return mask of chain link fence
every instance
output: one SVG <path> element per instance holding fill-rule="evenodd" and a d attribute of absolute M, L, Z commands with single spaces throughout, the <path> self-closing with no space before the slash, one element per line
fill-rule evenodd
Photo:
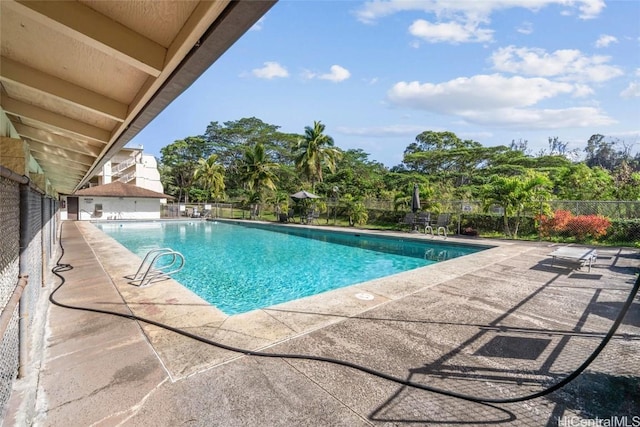
<path fill-rule="evenodd" d="M 171 204 L 161 205 L 161 218 L 221 218 L 243 218 L 243 210 L 239 206 L 232 203 L 194 203 L 192 204 Z M 250 213 L 250 209 L 244 209 L 247 211 L 246 216 L 249 217 Z"/>
<path fill-rule="evenodd" d="M 451 213 L 449 228 L 452 232 L 463 235 L 549 240 L 555 241 L 626 246 L 640 246 L 640 201 L 572 201 L 562 200 L 533 202 L 515 212 L 507 212 L 506 217 L 503 207 L 496 205 L 486 205 L 479 201 L 453 200 L 426 200 L 421 203 L 421 210 L 430 212 L 432 221 L 441 213 Z M 393 222 L 392 213 L 398 221 L 405 214 L 404 210 L 394 211 L 393 201 L 367 200 L 365 205 L 369 211 L 369 217 L 374 221 L 381 218 L 381 222 Z"/>
<path fill-rule="evenodd" d="M 5 311 L 11 309 L 6 306 L 13 293 L 17 283 L 19 274 L 19 235 L 20 191 L 18 183 L 0 176 L 0 246 L 2 250 L 0 254 L 0 300 L 3 316 L 8 316 Z M 0 345 L 0 408 L 3 412 L 10 395 L 13 382 L 17 376 L 19 347 L 18 318 L 18 307 L 16 306 L 11 312 L 8 324 L 2 334 Z"/>
<path fill-rule="evenodd" d="M 640 247 L 640 201 L 573 201 L 563 200 L 530 202 L 516 212 L 507 212 L 506 217 L 503 206 L 488 205 L 476 200 L 423 200 L 421 204 L 421 211 L 431 213 L 431 222 L 435 223 L 439 214 L 450 214 L 449 232 L 461 235 L 534 240 L 548 240 L 569 243 L 582 243 Z M 162 218 L 196 217 L 244 219 L 278 220 L 278 210 L 275 204 L 248 204 L 237 203 L 223 203 L 164 205 L 162 213 Z M 408 207 L 397 207 L 393 200 L 367 199 L 363 202 L 368 214 L 367 225 L 388 228 L 396 225 L 401 226 Z M 313 201 L 313 205 L 320 210 L 319 223 L 334 224 L 338 218 L 344 221 L 348 213 L 343 202 L 330 199 Z"/>
<path fill-rule="evenodd" d="M 0 176 L 0 262 L 0 306 L 2 310 L 2 319 L 0 331 L 0 414 L 4 414 L 10 397 L 14 382 L 18 376 L 21 366 L 27 365 L 26 355 L 29 344 L 36 333 L 34 321 L 46 271 L 53 255 L 56 241 L 58 203 L 29 185 L 21 182 L 10 173 L 4 174 Z M 21 293 L 20 275 L 28 276 L 27 285 Z"/>

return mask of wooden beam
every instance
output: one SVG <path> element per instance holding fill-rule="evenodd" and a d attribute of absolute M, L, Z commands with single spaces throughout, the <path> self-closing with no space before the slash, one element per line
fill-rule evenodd
<path fill-rule="evenodd" d="M 27 140 L 31 153 L 36 152 L 51 156 L 54 158 L 79 164 L 86 166 L 84 167 L 90 166 L 96 161 L 96 157 L 89 156 L 68 151 L 58 147 L 33 140 Z"/>
<path fill-rule="evenodd" d="M 24 117 L 43 124 L 52 126 L 66 132 L 74 134 L 84 138 L 89 138 L 106 144 L 109 140 L 111 135 L 109 131 L 87 124 L 33 105 L 4 96 L 1 98 L 1 106 L 7 112 L 20 117 Z"/>
<path fill-rule="evenodd" d="M 58 176 L 66 176 L 78 178 L 83 177 L 86 172 L 87 167 L 61 159 L 57 159 L 49 155 L 34 151 L 29 151 L 33 157 L 43 169 L 47 176 L 56 175 L 56 169 Z"/>
<path fill-rule="evenodd" d="M 128 110 L 128 106 L 115 100 L 82 87 L 19 63 L 6 57 L 0 57 L 1 66 L 0 71 L 0 80 L 20 85 L 36 90 L 44 94 L 53 96 L 61 100 L 121 122 L 125 120 Z"/>
<path fill-rule="evenodd" d="M 99 155 L 106 144 L 100 144 L 101 147 L 77 140 L 28 126 L 21 123 L 13 122 L 12 123 L 19 135 L 25 138 L 55 147 L 81 154 L 94 157 L 95 158 Z"/>
<path fill-rule="evenodd" d="M 10 7 L 19 13 L 85 44 L 103 52 L 146 73 L 155 77 L 159 76 L 164 67 L 166 50 L 163 46 L 77 1 L 26 1 L 22 0 L 14 1 L 2 0 L 4 7 Z"/>
<path fill-rule="evenodd" d="M 166 68 L 172 70 L 177 66 L 199 40 L 210 26 L 221 14 L 231 1 L 228 0 L 220 0 L 216 1 L 201 1 L 194 10 L 174 39 L 169 47 L 166 58 Z"/>
<path fill-rule="evenodd" d="M 183 92 L 278 1 L 276 0 L 264 0 L 260 1 L 232 1 L 226 4 L 226 8 L 210 24 L 203 34 L 198 35 L 197 43 L 182 58 L 180 52 L 189 44 L 187 40 L 191 40 L 188 31 L 177 36 L 170 47 L 171 54 L 167 56 L 166 64 L 180 59 L 176 67 L 166 65 L 161 75 L 156 79 L 148 78 L 130 106 L 129 118 L 117 126 L 113 131 L 113 140 L 101 155 L 96 163 L 78 185 L 76 190 L 82 187 L 104 164 L 109 159 L 123 147 L 168 105 Z M 209 4 L 198 7 L 198 12 L 194 11 L 195 21 L 209 13 L 214 13 L 214 5 Z M 190 19 L 191 31 L 196 34 L 195 26 Z M 179 39 L 186 40 L 181 46 Z"/>

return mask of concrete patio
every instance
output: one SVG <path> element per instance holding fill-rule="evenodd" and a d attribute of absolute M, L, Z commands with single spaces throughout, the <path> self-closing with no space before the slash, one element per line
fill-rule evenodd
<path fill-rule="evenodd" d="M 74 267 L 63 274 L 67 282 L 54 296 L 61 303 L 136 315 L 176 327 L 226 345 L 272 353 L 306 354 L 349 361 L 412 382 L 483 398 L 509 398 L 537 392 L 563 379 L 580 365 L 599 344 L 614 321 L 637 278 L 640 256 L 636 250 L 625 248 L 598 248 L 598 259 L 589 272 L 551 263 L 549 255 L 557 246 L 547 242 L 476 241 L 496 246 L 489 250 L 366 283 L 235 316 L 226 316 L 171 279 L 143 289 L 128 284 L 125 275 L 134 273 L 141 260 L 89 223 L 63 222 L 64 262 Z M 34 343 L 27 377 L 17 382 L 3 425 L 74 426 L 277 426 L 480 425 L 578 425 L 579 420 L 612 419 L 640 422 L 640 297 L 636 300 L 608 346 L 583 374 L 565 387 L 549 395 L 518 403 L 485 405 L 404 386 L 345 366 L 309 360 L 250 356 L 211 346 L 143 322 L 109 315 L 69 309 L 49 304 L 41 321 L 45 331 L 40 344 Z M 49 294 L 61 281 L 51 273 L 46 290 Z"/>

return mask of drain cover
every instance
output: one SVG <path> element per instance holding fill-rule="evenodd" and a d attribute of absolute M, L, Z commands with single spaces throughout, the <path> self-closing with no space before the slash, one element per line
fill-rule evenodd
<path fill-rule="evenodd" d="M 374 299 L 374 296 L 372 294 L 366 293 L 358 293 L 354 296 L 358 299 L 362 300 L 369 301 Z"/>

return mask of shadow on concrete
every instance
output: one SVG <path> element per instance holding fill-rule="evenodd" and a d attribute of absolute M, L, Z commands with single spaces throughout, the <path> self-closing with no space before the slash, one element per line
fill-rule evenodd
<path fill-rule="evenodd" d="M 628 416 L 628 423 L 619 425 L 633 425 L 630 417 L 640 415 L 640 376 L 617 376 L 596 372 L 584 372 L 562 389 L 555 393 L 549 395 L 549 399 L 557 404 L 552 418 L 556 420 L 562 417 L 567 410 L 579 412 L 585 418 L 606 420 Z M 589 402 L 589 405 L 583 405 L 582 402 Z"/>
<path fill-rule="evenodd" d="M 409 370 L 408 380 L 431 385 L 447 379 L 445 386 L 457 393 L 491 399 L 506 397 L 526 396 L 542 391 L 560 382 L 583 363 L 600 342 L 596 341 L 592 346 L 578 345 L 570 347 L 570 342 L 581 330 L 590 315 L 604 317 L 612 321 L 618 317 L 623 302 L 598 301 L 604 289 L 587 287 L 586 290 L 593 289 L 593 295 L 571 331 L 538 331 L 538 337 L 526 337 L 500 334 L 510 326 L 501 325 L 510 316 L 514 315 L 528 302 L 551 286 L 561 277 L 568 278 L 563 274 L 559 273 L 458 346 L 433 362 Z M 563 388 L 546 396 L 555 405 L 546 425 L 555 425 L 568 409 L 590 418 L 609 418 L 613 416 L 633 415 L 640 414 L 640 382 L 638 377 L 622 376 L 587 371 Z M 413 422 L 411 418 L 395 418 L 391 416 L 398 405 L 409 394 L 416 391 L 403 387 L 369 415 L 372 420 L 392 422 L 396 421 Z M 640 326 L 639 306 L 635 302 L 625 317 L 626 324 Z M 478 424 L 476 414 L 468 411 L 468 402 L 462 401 L 465 405 L 462 418 L 469 424 Z M 420 421 L 433 424 L 453 421 L 426 417 Z M 485 360 L 495 359 L 498 364 L 494 367 Z M 474 360 L 472 356 L 482 356 L 484 360 Z M 443 396 L 438 396 L 433 399 L 454 399 Z M 492 423 L 507 422 L 493 418 Z M 470 351 L 483 343 L 477 351 Z M 510 367 L 508 360 L 514 360 Z M 531 269 L 539 269 L 539 264 Z M 555 339 L 547 338 L 555 334 Z"/>

